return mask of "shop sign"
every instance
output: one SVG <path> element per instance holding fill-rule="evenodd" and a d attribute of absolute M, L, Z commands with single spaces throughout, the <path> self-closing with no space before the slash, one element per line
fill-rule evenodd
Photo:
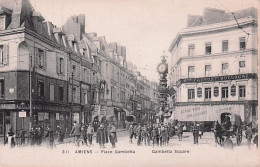
<path fill-rule="evenodd" d="M 198 98 L 202 97 L 202 88 L 198 87 L 200 88 L 197 88 L 197 96 Z"/>
<path fill-rule="evenodd" d="M 257 78 L 257 74 L 251 73 L 247 74 L 243 74 L 233 75 L 221 76 L 209 77 L 193 78 L 189 78 L 181 79 L 177 81 L 177 85 L 178 87 L 183 83 L 197 83 L 206 82 L 210 82 L 225 81 L 230 80 L 247 79 L 255 79 Z"/>
<path fill-rule="evenodd" d="M 231 96 L 235 96 L 236 94 L 236 86 L 232 85 L 231 88 Z"/>
<path fill-rule="evenodd" d="M 19 117 L 22 118 L 26 117 L 26 111 L 22 110 L 23 111 L 19 111 Z"/>
<path fill-rule="evenodd" d="M 237 114 L 241 116 L 242 122 L 244 119 L 244 105 L 240 104 L 242 105 L 202 105 L 182 106 L 177 106 L 176 111 L 176 119 L 180 120 L 181 121 L 214 121 L 218 120 L 220 123 L 221 119 L 221 114 L 224 113 L 230 113 Z"/>
<path fill-rule="evenodd" d="M 214 87 L 214 95 L 215 97 L 219 96 L 219 87 Z"/>

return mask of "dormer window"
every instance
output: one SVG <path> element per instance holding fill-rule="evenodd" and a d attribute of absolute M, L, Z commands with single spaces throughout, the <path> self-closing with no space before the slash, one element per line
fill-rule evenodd
<path fill-rule="evenodd" d="M 12 10 L 2 6 L 0 6 L 0 31 L 3 30 L 5 30 L 10 23 L 11 21 Z"/>
<path fill-rule="evenodd" d="M 6 25 L 5 22 L 5 16 L 3 15 L 1 16 L 0 17 L 0 30 L 5 30 Z"/>

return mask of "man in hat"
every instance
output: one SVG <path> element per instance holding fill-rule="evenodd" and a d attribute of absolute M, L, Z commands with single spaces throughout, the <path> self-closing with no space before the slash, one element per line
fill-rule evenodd
<path fill-rule="evenodd" d="M 81 132 L 80 139 L 83 140 L 86 145 L 87 146 L 88 146 L 87 141 L 87 130 L 84 124 L 83 126 L 82 124 L 81 128 Z"/>
<path fill-rule="evenodd" d="M 113 123 L 112 125 L 111 123 L 110 128 L 111 126 L 109 133 L 109 137 L 111 145 L 112 143 L 112 148 L 115 148 L 115 143 L 117 142 L 116 129 L 116 128 Z"/>
<path fill-rule="evenodd" d="M 157 142 L 158 134 L 156 129 L 155 126 L 151 132 L 151 136 L 153 143 L 153 148 L 156 143 L 157 145 Z"/>
<path fill-rule="evenodd" d="M 251 145 L 252 135 L 252 130 L 251 125 L 247 125 L 247 129 L 245 133 L 246 133 L 247 144 L 249 149 L 251 149 Z"/>
<path fill-rule="evenodd" d="M 53 128 L 52 130 L 51 125 L 48 125 L 47 130 L 47 135 L 46 133 L 45 137 L 48 137 L 49 141 L 49 145 L 51 149 L 52 148 L 54 147 L 54 139 Z"/>
<path fill-rule="evenodd" d="M 179 142 L 180 141 L 182 140 L 183 128 L 183 127 L 180 122 L 177 124 L 177 134 L 179 138 Z"/>
<path fill-rule="evenodd" d="M 96 142 L 99 144 L 100 148 L 101 150 L 101 148 L 105 148 L 105 145 L 103 144 L 107 143 L 106 138 L 106 134 L 105 129 L 103 124 L 100 124 L 99 128 L 97 130 Z"/>
<path fill-rule="evenodd" d="M 193 134 L 194 140 L 194 144 L 198 144 L 199 132 L 199 125 L 197 124 L 195 124 L 193 128 Z"/>
<path fill-rule="evenodd" d="M 90 123 L 87 129 L 87 137 L 89 144 L 89 146 L 92 146 L 92 138 L 94 133 L 94 129 L 91 123 Z"/>
<path fill-rule="evenodd" d="M 136 129 L 137 143 L 138 147 L 141 143 L 141 138 L 142 140 L 141 135 L 142 129 L 140 123 Z"/>
<path fill-rule="evenodd" d="M 132 141 L 134 134 L 134 128 L 132 124 L 131 123 L 128 131 L 129 133 L 130 143 L 132 143 Z"/>
<path fill-rule="evenodd" d="M 73 125 L 74 125 L 70 133 L 71 136 L 74 136 L 74 141 L 75 139 L 76 143 L 78 143 L 81 133 L 81 126 L 76 122 L 78 121 L 74 121 Z"/>

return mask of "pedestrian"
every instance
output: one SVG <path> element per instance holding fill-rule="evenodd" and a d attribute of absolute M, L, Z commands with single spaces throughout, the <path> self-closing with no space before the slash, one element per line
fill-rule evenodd
<path fill-rule="evenodd" d="M 87 129 L 87 137 L 89 145 L 90 146 L 94 145 L 92 143 L 92 138 L 94 133 L 94 129 L 91 123 L 90 123 Z"/>
<path fill-rule="evenodd" d="M 142 141 L 141 135 L 142 129 L 140 123 L 136 129 L 137 143 L 138 146 L 141 145 L 141 139 Z"/>
<path fill-rule="evenodd" d="M 253 142 L 255 145 L 256 143 L 256 147 L 258 150 L 258 134 L 254 137 Z"/>
<path fill-rule="evenodd" d="M 110 143 L 112 144 L 112 148 L 115 148 L 115 144 L 117 141 L 116 130 L 116 128 L 113 123 L 111 126 L 110 132 L 109 130 L 110 133 L 109 134 Z"/>
<path fill-rule="evenodd" d="M 97 130 L 96 142 L 99 144 L 101 150 L 102 147 L 104 150 L 105 146 L 105 143 L 107 143 L 106 138 L 105 129 L 103 124 L 100 124 L 99 128 Z"/>
<path fill-rule="evenodd" d="M 81 126 L 76 122 L 78 121 L 74 121 L 72 131 L 71 129 L 70 136 L 73 136 L 74 138 L 74 143 L 75 141 L 78 146 L 78 142 L 81 134 Z"/>
<path fill-rule="evenodd" d="M 147 130 L 145 126 L 143 128 L 142 126 L 141 137 L 141 145 L 143 142 L 146 146 L 147 142 L 146 144 L 147 140 Z"/>
<path fill-rule="evenodd" d="M 198 144 L 199 131 L 199 127 L 197 126 L 200 126 L 195 124 L 193 128 L 193 134 L 194 140 L 194 144 Z"/>
<path fill-rule="evenodd" d="M 180 142 L 182 140 L 183 128 L 183 127 L 180 122 L 177 124 L 177 134 Z"/>
<path fill-rule="evenodd" d="M 132 140 L 135 134 L 134 133 L 134 128 L 132 124 L 130 124 L 128 132 L 129 132 L 130 143 L 132 143 Z"/>
<path fill-rule="evenodd" d="M 52 130 L 51 125 L 48 125 L 47 129 L 47 133 L 46 133 L 45 137 L 48 137 L 49 143 L 50 148 L 52 149 L 54 146 L 54 139 L 53 128 Z"/>
<path fill-rule="evenodd" d="M 158 145 L 162 146 L 162 127 L 159 126 L 158 129 L 158 133 L 157 146 L 160 146 Z"/>
<path fill-rule="evenodd" d="M 58 142 L 59 143 L 63 143 L 64 135 L 64 134 L 61 127 L 59 126 L 57 126 Z"/>
<path fill-rule="evenodd" d="M 22 129 L 21 128 L 20 136 L 20 140 L 21 144 L 20 142 L 21 146 L 23 146 L 25 145 L 25 135 L 26 131 Z"/>
<path fill-rule="evenodd" d="M 223 144 L 224 148 L 233 150 L 233 144 L 232 140 L 231 140 L 229 135 L 227 135 L 227 137 L 224 143 Z"/>
<path fill-rule="evenodd" d="M 15 139 L 14 141 L 15 136 L 14 131 L 13 133 L 12 128 L 10 128 L 7 136 L 7 142 L 10 147 L 10 148 L 14 148 L 15 146 Z"/>
<path fill-rule="evenodd" d="M 86 146 L 88 146 L 87 141 L 87 131 L 85 126 L 83 126 L 85 125 L 81 126 L 81 132 L 80 139 L 84 142 L 81 144 L 86 144 Z"/>
<path fill-rule="evenodd" d="M 147 128 L 147 141 L 149 146 L 150 146 L 151 136 L 152 129 L 152 125 L 150 123 Z"/>
<path fill-rule="evenodd" d="M 32 127 L 30 128 L 29 129 L 29 134 L 28 139 L 29 141 L 28 142 L 30 146 L 33 146 L 34 144 L 34 128 Z"/>
<path fill-rule="evenodd" d="M 250 125 L 247 126 L 246 134 L 247 144 L 249 149 L 251 149 L 251 145 L 252 135 L 252 129 Z"/>
<path fill-rule="evenodd" d="M 158 134 L 156 128 L 154 127 L 151 133 L 152 143 L 153 141 L 153 148 L 156 143 L 157 145 L 157 140 Z"/>

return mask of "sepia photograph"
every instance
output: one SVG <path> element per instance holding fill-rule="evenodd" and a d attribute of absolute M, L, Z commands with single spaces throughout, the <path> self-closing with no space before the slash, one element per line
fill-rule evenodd
<path fill-rule="evenodd" d="M 0 0 L 0 167 L 78 167 L 82 166 L 133 167 L 233 167 L 260 167 L 260 160 L 258 146 L 258 55 L 258 24 L 260 0 Z"/>

